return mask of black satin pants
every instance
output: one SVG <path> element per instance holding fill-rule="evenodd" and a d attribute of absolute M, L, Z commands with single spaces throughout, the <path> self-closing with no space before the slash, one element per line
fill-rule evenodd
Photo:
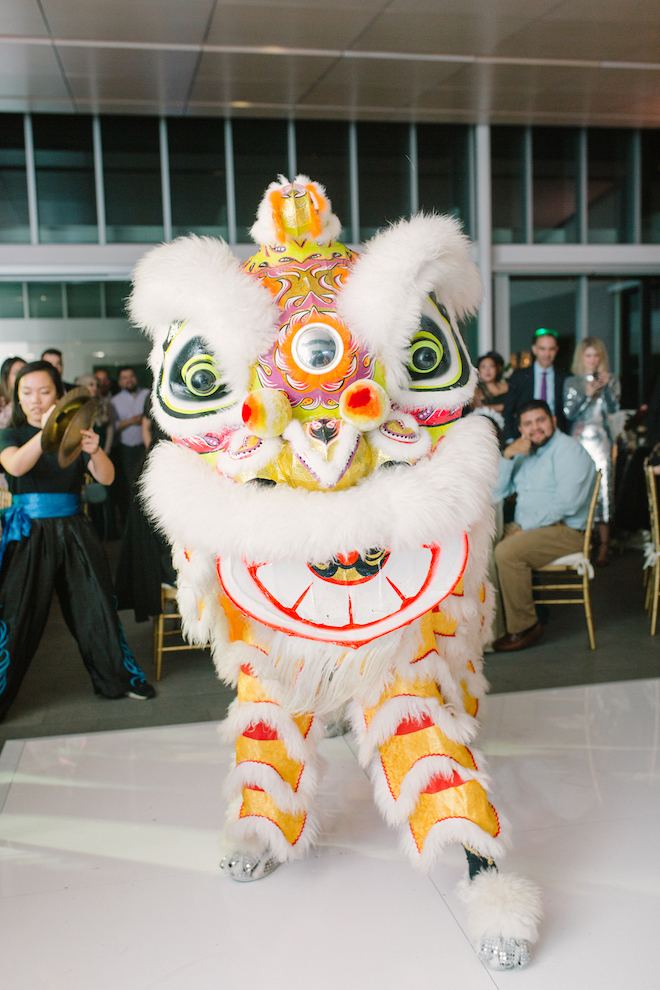
<path fill-rule="evenodd" d="M 57 593 L 63 617 L 78 645 L 83 662 L 90 675 L 95 693 L 110 698 L 122 697 L 133 686 L 146 679 L 127 646 L 114 604 L 112 580 L 102 545 L 92 526 L 82 514 L 73 516 L 32 520 L 30 536 L 8 544 L 0 572 L 0 721 L 4 716 L 14 699 L 43 634 L 49 612 L 53 591 Z"/>

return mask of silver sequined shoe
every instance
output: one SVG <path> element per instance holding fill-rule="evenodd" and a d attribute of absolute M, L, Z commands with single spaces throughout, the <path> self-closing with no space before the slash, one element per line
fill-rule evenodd
<path fill-rule="evenodd" d="M 270 854 L 270 850 L 266 850 L 261 854 L 256 854 L 237 851 L 223 858 L 220 863 L 220 868 L 234 880 L 241 882 L 247 882 L 260 879 L 270 874 L 282 864 Z"/>
<path fill-rule="evenodd" d="M 489 937 L 482 940 L 479 950 L 479 957 L 493 970 L 508 970 L 526 967 L 531 961 L 531 955 L 528 941 L 524 939 L 507 939 L 500 937 Z"/>

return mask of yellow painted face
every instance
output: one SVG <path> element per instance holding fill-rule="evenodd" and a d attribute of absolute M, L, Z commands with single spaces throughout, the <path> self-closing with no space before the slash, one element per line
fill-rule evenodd
<path fill-rule="evenodd" d="M 200 452 L 221 473 L 242 482 L 253 480 L 328 490 L 348 487 L 378 467 L 393 463 L 413 464 L 430 454 L 449 427 L 461 414 L 461 404 L 448 402 L 454 391 L 464 389 L 471 371 L 467 352 L 446 314 L 432 296 L 424 300 L 417 330 L 410 341 L 403 380 L 397 375 L 396 402 L 392 402 L 388 368 L 352 331 L 341 314 L 341 294 L 356 262 L 356 254 L 337 241 L 321 245 L 288 235 L 281 244 L 264 246 L 244 264 L 245 271 L 267 289 L 277 304 L 278 326 L 271 345 L 250 368 L 247 393 L 233 393 L 223 375 L 222 362 L 189 323 L 174 323 L 165 341 L 156 395 L 162 410 L 181 427 L 174 439 Z M 304 197 L 282 197 L 282 223 L 305 225 Z M 207 432 L 185 428 L 221 413 L 224 425 Z"/>

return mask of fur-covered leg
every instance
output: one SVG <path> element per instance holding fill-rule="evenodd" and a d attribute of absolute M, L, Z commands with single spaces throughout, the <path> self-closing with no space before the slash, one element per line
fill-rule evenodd
<path fill-rule="evenodd" d="M 474 732 L 474 719 L 445 702 L 434 680 L 406 680 L 400 675 L 383 694 L 376 705 L 359 711 L 358 706 L 352 707 L 353 724 L 360 743 L 360 756 L 365 763 L 373 750 L 377 748 L 370 766 L 377 804 L 389 824 L 403 826 L 402 845 L 416 867 L 431 870 L 445 844 L 457 842 L 468 844 L 483 856 L 493 858 L 503 852 L 499 819 L 486 794 L 487 779 L 479 768 L 476 754 L 464 744 Z"/>
<path fill-rule="evenodd" d="M 466 928 L 469 936 L 479 955 L 491 969 L 506 970 L 526 967 L 531 961 L 530 945 L 537 940 L 539 923 L 542 913 L 539 889 L 532 882 L 514 874 L 500 874 L 493 860 L 482 856 L 466 845 L 469 873 L 469 878 L 460 882 L 458 893 L 467 908 Z"/>
<path fill-rule="evenodd" d="M 323 723 L 311 713 L 291 717 L 275 700 L 276 689 L 265 690 L 249 664 L 240 669 L 238 696 L 220 730 L 226 739 L 236 739 L 236 763 L 227 781 L 227 795 L 232 800 L 227 831 L 234 845 L 231 853 L 222 860 L 221 866 L 234 880 L 257 880 L 273 871 L 282 862 L 302 856 L 313 842 L 319 828 L 312 807 L 318 782 L 320 766 L 315 746 L 324 733 Z"/>

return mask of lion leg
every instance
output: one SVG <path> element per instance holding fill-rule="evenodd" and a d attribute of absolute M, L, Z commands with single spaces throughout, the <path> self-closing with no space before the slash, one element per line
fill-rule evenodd
<path fill-rule="evenodd" d="M 402 846 L 416 867 L 429 872 L 447 844 L 459 842 L 469 849 L 470 880 L 460 886 L 460 894 L 467 907 L 467 930 L 478 953 L 489 966 L 498 969 L 521 967 L 530 962 L 529 944 L 535 940 L 540 911 L 539 891 L 524 878 L 498 872 L 494 860 L 503 852 L 500 821 L 486 794 L 487 779 L 480 765 L 481 756 L 465 745 L 473 731 L 465 713 L 445 705 L 436 683 L 430 680 L 407 680 L 398 676 L 375 706 L 358 711 L 358 705 L 353 707 L 353 724 L 360 743 L 361 760 L 369 764 L 377 803 L 387 822 L 401 828 Z"/>
<path fill-rule="evenodd" d="M 235 880 L 244 881 L 256 880 L 272 872 L 283 862 L 302 857 L 313 842 L 319 828 L 313 807 L 321 765 L 315 749 L 324 732 L 324 725 L 313 713 L 291 716 L 279 705 L 275 697 L 278 688 L 265 689 L 249 665 L 243 665 L 240 673 L 237 699 L 232 705 L 221 730 L 224 737 L 236 739 L 236 763 L 228 778 L 226 792 L 231 801 L 226 832 L 232 843 L 232 852 L 223 858 L 220 868 Z"/>

